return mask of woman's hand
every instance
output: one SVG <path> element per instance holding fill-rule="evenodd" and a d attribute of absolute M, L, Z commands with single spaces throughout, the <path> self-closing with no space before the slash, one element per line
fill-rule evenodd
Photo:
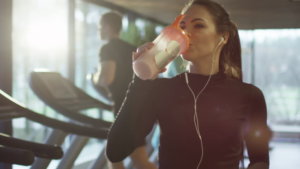
<path fill-rule="evenodd" d="M 133 52 L 132 56 L 132 60 L 134 61 L 139 57 L 149 50 L 154 46 L 154 43 L 150 42 L 148 42 L 144 44 L 137 48 L 136 52 Z M 162 68 L 159 72 L 160 73 L 162 73 L 166 71 L 167 70 L 166 68 Z"/>
<path fill-rule="evenodd" d="M 142 45 L 137 48 L 136 52 L 133 52 L 132 56 L 132 60 L 134 61 L 139 57 L 145 53 L 147 51 L 151 49 L 154 45 L 152 42 L 147 42 L 149 43 L 146 43 Z"/>

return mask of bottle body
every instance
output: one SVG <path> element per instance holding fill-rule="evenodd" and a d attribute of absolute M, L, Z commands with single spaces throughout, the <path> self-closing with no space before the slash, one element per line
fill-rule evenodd
<path fill-rule="evenodd" d="M 154 46 L 133 62 L 133 69 L 136 75 L 140 78 L 144 80 L 151 79 L 155 79 L 159 73 L 165 66 L 182 53 L 187 49 L 189 45 L 188 38 L 180 28 L 173 26 L 175 25 L 170 25 L 163 30 L 160 34 L 153 42 Z"/>

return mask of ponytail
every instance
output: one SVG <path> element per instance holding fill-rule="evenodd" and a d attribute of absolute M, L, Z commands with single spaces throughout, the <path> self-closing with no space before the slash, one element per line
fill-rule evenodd
<path fill-rule="evenodd" d="M 237 28 L 235 24 L 231 22 L 230 21 L 229 29 L 228 34 L 229 32 L 229 37 L 227 42 L 223 48 L 221 52 L 220 58 L 220 62 L 219 67 L 220 65 L 220 70 L 224 72 L 227 76 L 241 80 L 242 80 L 242 73 L 241 54 L 241 49 L 240 40 Z"/>

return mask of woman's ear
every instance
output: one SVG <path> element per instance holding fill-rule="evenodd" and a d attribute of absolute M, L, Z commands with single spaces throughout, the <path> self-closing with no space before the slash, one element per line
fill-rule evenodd
<path fill-rule="evenodd" d="M 223 38 L 223 44 L 226 44 L 228 41 L 230 34 L 229 36 L 229 32 L 225 32 L 225 34 L 224 32 L 222 36 Z"/>

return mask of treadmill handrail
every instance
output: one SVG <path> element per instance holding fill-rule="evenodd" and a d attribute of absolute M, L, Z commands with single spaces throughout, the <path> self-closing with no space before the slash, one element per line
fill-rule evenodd
<path fill-rule="evenodd" d="M 21 149 L 8 147 L 1 147 L 0 145 L 0 162 L 12 164 L 24 165 L 26 166 L 31 165 L 34 161 L 34 153 L 28 150 Z"/>
<path fill-rule="evenodd" d="M 18 112 L 11 111 L 9 112 L 0 112 L 0 120 L 5 120 L 17 118 L 25 116 L 24 115 Z"/>
<path fill-rule="evenodd" d="M 99 108 L 101 108 L 105 110 L 112 110 L 114 105 L 108 104 L 100 100 L 94 98 L 90 96 L 86 93 L 81 90 L 83 89 L 80 89 L 76 86 L 70 81 L 62 76 L 61 75 L 61 74 L 57 72 L 43 71 L 40 72 L 36 71 L 32 71 L 30 75 L 30 84 L 32 89 L 33 87 L 33 91 L 34 90 L 38 88 L 34 86 L 35 84 L 34 80 L 37 80 L 36 77 L 41 75 L 44 74 L 55 74 L 60 77 L 64 80 L 64 82 L 68 83 L 68 85 L 77 91 L 80 96 L 87 97 L 92 100 L 96 102 L 97 103 Z M 45 90 L 49 91 L 49 90 L 46 86 Z M 50 91 L 49 93 L 51 93 Z"/>
<path fill-rule="evenodd" d="M 44 74 L 52 74 L 58 76 L 62 78 L 63 82 L 68 83 L 72 89 L 73 90 L 75 90 L 80 97 L 86 97 L 94 101 L 99 105 L 98 108 L 101 108 L 105 110 L 112 110 L 113 106 L 100 101 L 90 96 L 74 85 L 69 81 L 63 77 L 57 72 L 31 72 L 30 81 L 30 85 L 35 94 L 45 103 L 55 110 L 59 113 L 69 118 L 77 121 L 78 122 L 96 127 L 102 126 L 101 127 L 109 128 L 110 127 L 112 123 L 101 119 L 97 119 L 81 114 L 77 111 L 72 110 L 60 105 L 57 101 L 52 101 L 56 99 L 51 95 L 51 94 L 50 90 L 46 87 L 46 85 L 39 76 L 41 76 Z M 44 85 L 42 89 L 40 89 L 40 85 Z M 95 107 L 91 107 L 89 108 L 93 108 Z"/>
<path fill-rule="evenodd" d="M 36 157 L 46 158 L 51 159 L 59 159 L 63 156 L 63 152 L 60 146 L 45 144 L 37 143 L 29 141 L 19 139 L 11 137 L 10 136 L 3 133 L 0 133 L 0 144 L 5 146 L 23 149 L 29 150 L 33 152 Z"/>
<path fill-rule="evenodd" d="M 41 124 L 49 127 L 52 128 L 61 130 L 65 132 L 84 136 L 96 138 L 101 139 L 106 139 L 107 137 L 108 129 L 105 128 L 103 129 L 90 126 L 84 126 L 76 124 L 73 124 L 54 119 L 41 115 L 27 108 L 20 103 L 19 103 L 14 99 L 1 90 L 0 91 L 0 95 L 1 99 L 5 99 L 5 100 L 9 106 L 10 105 L 16 108 L 15 112 L 20 112 L 24 114 L 24 117 Z"/>
<path fill-rule="evenodd" d="M 4 112 L 11 111 L 12 108 L 9 106 L 4 106 L 4 105 L 0 107 L 0 113 Z"/>

